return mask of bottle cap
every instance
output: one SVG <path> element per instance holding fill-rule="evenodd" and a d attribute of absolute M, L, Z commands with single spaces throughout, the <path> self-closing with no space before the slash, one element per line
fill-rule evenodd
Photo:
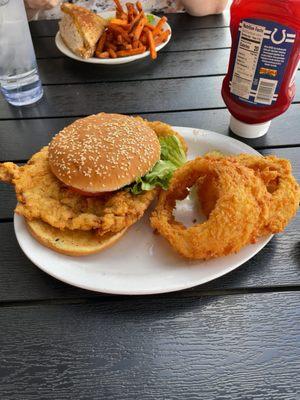
<path fill-rule="evenodd" d="M 268 121 L 264 123 L 253 124 L 249 124 L 241 121 L 237 119 L 233 116 L 231 114 L 230 123 L 230 128 L 232 132 L 241 137 L 246 138 L 257 138 L 262 136 L 267 133 L 271 123 L 271 121 Z"/>

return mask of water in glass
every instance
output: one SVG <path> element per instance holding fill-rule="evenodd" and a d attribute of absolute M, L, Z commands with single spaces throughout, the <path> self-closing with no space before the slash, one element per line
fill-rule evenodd
<path fill-rule="evenodd" d="M 43 91 L 39 77 L 36 63 L 36 59 L 25 11 L 23 0 L 0 0 L 0 80 L 1 90 L 5 98 L 10 104 L 18 106 L 27 105 L 35 102 L 42 97 Z"/>

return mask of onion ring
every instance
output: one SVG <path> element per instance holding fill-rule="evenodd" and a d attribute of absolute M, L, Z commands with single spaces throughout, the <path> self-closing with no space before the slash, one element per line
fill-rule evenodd
<path fill-rule="evenodd" d="M 182 256 L 192 259 L 208 259 L 226 255 L 237 252 L 244 246 L 255 241 L 260 230 L 268 217 L 268 193 L 262 180 L 257 177 L 252 170 L 225 160 L 216 161 L 199 157 L 187 163 L 175 172 L 168 190 L 160 193 L 158 204 L 151 217 L 151 226 L 168 240 L 172 247 Z M 177 200 L 183 200 L 188 194 L 188 188 L 192 187 L 200 178 L 205 179 L 206 175 L 214 178 L 218 185 L 219 189 L 214 209 L 210 211 L 207 221 L 188 228 L 174 219 L 173 212 Z"/>
<path fill-rule="evenodd" d="M 254 171 L 257 176 L 261 178 L 270 194 L 269 207 L 269 217 L 259 233 L 260 236 L 281 232 L 289 222 L 291 218 L 295 215 L 299 205 L 300 197 L 300 189 L 298 184 L 292 173 L 292 168 L 290 162 L 285 159 L 281 159 L 274 156 L 267 156 L 265 157 L 243 154 L 236 156 L 223 157 L 215 153 L 207 154 L 204 158 L 212 160 L 225 160 L 242 165 Z M 202 206 L 205 216 L 213 206 L 212 201 L 207 194 L 216 191 L 216 183 L 212 180 L 199 185 L 198 190 L 199 197 L 202 201 Z"/>

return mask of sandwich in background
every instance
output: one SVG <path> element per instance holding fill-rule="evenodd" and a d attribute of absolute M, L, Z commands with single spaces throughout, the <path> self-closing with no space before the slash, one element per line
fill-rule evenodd
<path fill-rule="evenodd" d="M 107 24 L 105 19 L 89 10 L 79 6 L 69 3 L 63 3 L 61 6 L 61 10 L 63 15 L 61 20 L 59 23 L 59 28 L 62 39 L 68 48 L 77 55 L 85 59 L 92 57 L 95 51 L 96 45 Z"/>

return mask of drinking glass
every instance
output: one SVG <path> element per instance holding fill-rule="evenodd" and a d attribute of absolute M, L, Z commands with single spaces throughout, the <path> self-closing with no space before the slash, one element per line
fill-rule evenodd
<path fill-rule="evenodd" d="M 43 95 L 43 91 L 37 68 L 36 59 L 28 24 L 23 0 L 0 0 L 0 81 L 1 91 L 8 102 L 13 105 L 18 106 L 27 105 L 38 101 Z"/>

